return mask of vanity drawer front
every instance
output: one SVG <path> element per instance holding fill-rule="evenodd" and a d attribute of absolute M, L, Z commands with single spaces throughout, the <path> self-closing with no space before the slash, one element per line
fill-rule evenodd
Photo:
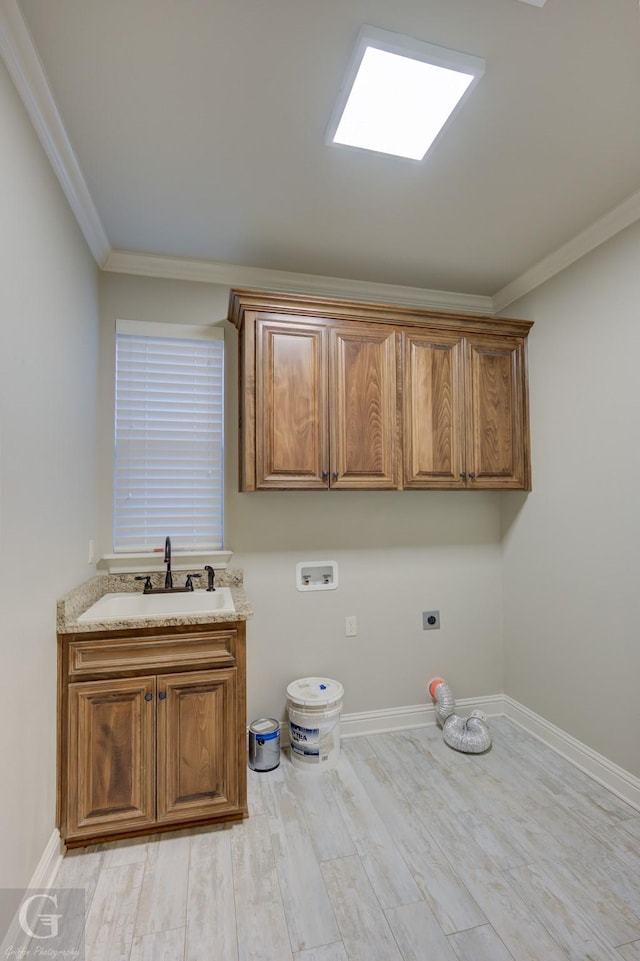
<path fill-rule="evenodd" d="M 131 637 L 69 641 L 69 676 L 109 674 L 141 670 L 151 670 L 156 672 L 165 668 L 190 669 L 201 667 L 226 667 L 235 665 L 237 632 L 232 630 L 218 632 L 185 634 L 174 636 L 135 638 Z"/>

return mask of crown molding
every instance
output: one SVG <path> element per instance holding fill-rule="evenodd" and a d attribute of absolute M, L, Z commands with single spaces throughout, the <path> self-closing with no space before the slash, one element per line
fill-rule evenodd
<path fill-rule="evenodd" d="M 581 258 L 640 218 L 640 192 L 636 193 L 501 289 L 492 297 L 352 280 L 143 253 L 112 250 L 59 113 L 35 46 L 16 0 L 0 0 L 0 54 L 14 83 L 97 265 L 107 271 L 151 277 L 183 280 L 358 300 L 385 300 L 396 304 L 448 311 L 495 315 Z M 541 0 L 523 0 L 536 6 L 542 5 Z"/>
<path fill-rule="evenodd" d="M 554 276 L 635 222 L 640 218 L 640 190 L 628 198 L 574 237 L 496 293 L 493 297 L 494 312 L 498 313 L 514 302 Z"/>
<path fill-rule="evenodd" d="M 105 271 L 166 279 L 205 282 L 233 287 L 249 287 L 264 290 L 361 300 L 384 301 L 397 304 L 449 311 L 494 315 L 493 302 L 491 297 L 409 287 L 362 281 L 199 260 L 113 250 L 103 267 Z"/>
<path fill-rule="evenodd" d="M 57 177 L 96 263 L 100 266 L 106 261 L 110 251 L 109 242 L 62 121 L 37 52 L 16 0 L 0 0 L 0 54 L 23 102 L 37 135 Z"/>

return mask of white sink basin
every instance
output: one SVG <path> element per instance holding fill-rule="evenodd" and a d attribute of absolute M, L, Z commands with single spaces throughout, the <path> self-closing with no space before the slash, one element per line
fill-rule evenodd
<path fill-rule="evenodd" d="M 234 613 L 235 609 L 230 589 L 226 587 L 221 587 L 212 592 L 204 590 L 195 590 L 191 592 L 159 594 L 128 593 L 108 593 L 103 596 L 78 618 L 78 623 L 99 622 L 118 620 L 158 619 L 183 616 Z"/>

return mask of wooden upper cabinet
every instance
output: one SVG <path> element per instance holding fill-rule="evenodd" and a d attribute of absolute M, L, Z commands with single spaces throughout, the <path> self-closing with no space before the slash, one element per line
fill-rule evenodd
<path fill-rule="evenodd" d="M 404 487 L 411 488 L 451 489 L 466 487 L 464 472 L 465 461 L 463 344 L 461 336 L 444 332 L 405 331 L 402 335 L 404 381 L 403 440 L 404 464 Z"/>
<path fill-rule="evenodd" d="M 527 409 L 523 338 L 486 335 L 459 336 L 440 332 L 410 332 L 403 332 L 404 405 L 403 438 L 405 488 L 444 489 L 528 489 L 530 485 Z"/>
<path fill-rule="evenodd" d="M 383 327 L 359 327 L 355 328 L 332 328 L 330 332 L 330 457 L 331 487 L 339 489 L 391 489 L 399 487 L 396 365 L 396 332 Z"/>
<path fill-rule="evenodd" d="M 244 408 L 253 410 L 247 431 L 255 432 L 255 489 L 325 489 L 329 487 L 348 489 L 385 489 L 399 486 L 397 426 L 396 331 L 376 326 L 336 327 L 326 323 L 314 324 L 299 318 L 276 320 L 258 317 L 255 322 L 255 397 Z M 251 489 L 251 440 L 245 446 L 246 489 Z"/>
<path fill-rule="evenodd" d="M 530 489 L 530 475 L 524 349 L 523 339 L 501 337 L 475 336 L 466 340 L 467 448 L 466 463 L 470 486 L 483 489 Z"/>
<path fill-rule="evenodd" d="M 511 319 L 438 312 L 416 308 L 243 290 L 231 292 L 230 319 L 240 331 L 240 486 L 241 490 L 302 488 L 307 489 L 531 489 L 526 368 L 526 339 L 532 322 Z"/>
<path fill-rule="evenodd" d="M 290 321 L 280 322 L 257 319 L 255 331 L 256 349 L 255 392 L 255 486 L 260 489 L 279 488 L 326 488 L 329 460 L 327 388 L 327 330 L 322 326 Z"/>

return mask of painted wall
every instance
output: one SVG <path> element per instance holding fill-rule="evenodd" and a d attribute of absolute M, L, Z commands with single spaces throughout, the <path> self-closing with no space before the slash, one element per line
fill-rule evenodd
<path fill-rule="evenodd" d="M 640 695 L 640 649 L 638 626 L 640 594 L 640 514 L 638 488 L 640 480 L 640 396 L 637 359 L 640 354 L 640 224 L 635 224 L 509 309 L 509 314 L 535 320 L 529 347 L 534 491 L 529 497 L 502 498 L 504 621 L 507 693 L 636 776 L 640 776 Z"/>
<path fill-rule="evenodd" d="M 0 524 L 0 757 L 2 765 L 0 887 L 22 886 L 30 880 L 54 828 L 55 802 L 56 660 L 56 599 L 93 573 L 88 564 L 88 541 L 95 533 L 95 437 L 97 350 L 97 270 L 53 173 L 2 63 L 0 63 L 0 211 Z"/>
<path fill-rule="evenodd" d="M 427 678 L 442 672 L 460 698 L 503 691 L 499 522 L 500 495 L 488 493 L 386 492 L 276 492 L 238 493 L 237 446 L 237 334 L 227 322 L 228 287 L 106 274 L 100 279 L 101 369 L 99 404 L 99 551 L 111 552 L 111 506 L 114 326 L 116 318 L 157 322 L 226 323 L 226 473 L 226 543 L 234 552 L 232 565 L 244 568 L 246 590 L 256 612 L 248 627 L 248 719 L 264 715 L 283 717 L 288 682 L 298 677 L 318 674 L 336 677 L 345 686 L 345 713 L 425 703 Z M 330 559 L 338 561 L 340 586 L 332 592 L 299 593 L 295 588 L 295 565 L 299 560 Z M 440 632 L 422 631 L 422 610 L 440 608 L 442 625 Z M 358 637 L 344 637 L 346 615 L 357 615 Z"/>

